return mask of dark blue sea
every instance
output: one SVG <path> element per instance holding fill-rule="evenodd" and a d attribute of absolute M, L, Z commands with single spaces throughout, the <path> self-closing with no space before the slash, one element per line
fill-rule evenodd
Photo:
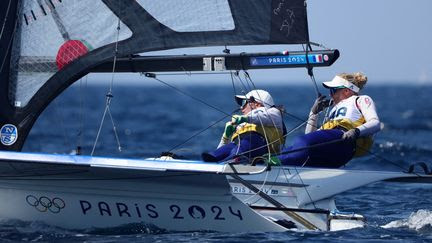
<path fill-rule="evenodd" d="M 366 228 L 334 232 L 307 232 L 289 231 L 282 233 L 243 233 L 175 232 L 154 233 L 143 227 L 137 226 L 106 230 L 72 231 L 32 222 L 3 222 L 0 226 L 0 236 L 3 241 L 65 241 L 116 242 L 183 242 L 197 241 L 204 242 L 276 242 L 297 241 L 334 242 L 379 242 L 432 241 L 432 184 L 408 184 L 379 182 L 338 195 L 336 201 L 340 210 L 362 214 L 368 219 Z M 116 83 L 112 88 L 113 98 L 110 105 L 111 120 L 107 112 L 94 153 L 95 156 L 142 158 L 159 156 L 162 151 L 171 151 L 191 159 L 198 159 L 201 152 L 213 149 L 218 143 L 227 115 L 237 109 L 233 96 L 235 92 L 241 92 L 241 87 L 216 85 L 200 86 L 187 85 L 171 82 L 176 89 L 162 84 L 150 85 L 123 85 Z M 426 162 L 432 167 L 432 86 L 387 85 L 377 86 L 372 85 L 363 91 L 374 99 L 381 120 L 384 124 L 383 130 L 378 134 L 371 154 L 350 162 L 346 168 L 358 169 L 402 171 L 407 169 L 411 163 Z M 24 151 L 65 154 L 73 152 L 78 146 L 82 147 L 82 153 L 89 155 L 92 151 L 106 105 L 106 96 L 110 85 L 95 85 L 80 80 L 50 104 L 36 123 L 25 144 Z M 315 96 L 314 88 L 309 82 L 303 86 L 279 85 L 257 86 L 271 92 L 276 103 L 284 105 L 286 110 L 285 121 L 289 131 L 306 120 Z M 292 132 L 288 138 L 287 143 L 303 131 L 304 127 Z M 116 128 L 121 152 L 113 128 L 114 123 Z"/>

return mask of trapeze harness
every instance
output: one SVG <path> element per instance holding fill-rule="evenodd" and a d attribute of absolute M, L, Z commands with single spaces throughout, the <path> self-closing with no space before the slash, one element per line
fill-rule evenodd
<path fill-rule="evenodd" d="M 334 129 L 339 129 L 345 131 L 355 128 L 359 128 L 361 137 L 356 140 L 356 147 L 354 157 L 365 155 L 369 151 L 372 146 L 373 142 L 372 134 L 379 130 L 379 120 L 376 114 L 375 107 L 372 100 L 369 96 L 361 95 L 363 96 L 352 96 L 344 100 L 343 100 L 333 107 L 328 118 L 328 121 L 323 124 L 320 128 L 321 130 Z M 372 124 L 366 124 L 365 114 L 368 120 L 373 120 Z"/>
<path fill-rule="evenodd" d="M 284 143 L 284 132 L 287 133 L 282 118 L 281 113 L 277 108 L 273 107 L 267 108 L 261 107 L 251 111 L 246 115 L 248 118 L 248 122 L 237 125 L 236 131 L 232 136 L 230 142 L 219 147 L 214 151 L 201 154 L 204 161 L 216 162 L 230 159 L 238 155 L 242 155 L 248 157 L 255 157 L 263 155 L 269 152 L 272 153 L 279 153 L 281 147 Z"/>
<path fill-rule="evenodd" d="M 264 108 L 259 108 L 254 110 L 249 113 L 252 113 L 248 116 L 249 120 L 249 123 L 243 123 L 237 126 L 236 132 L 233 135 L 231 141 L 235 143 L 248 134 L 252 132 L 260 135 L 267 140 L 266 141 L 271 153 L 279 153 L 281 148 L 285 142 L 285 138 L 284 133 L 286 133 L 286 129 L 284 125 L 280 111 L 276 107 L 272 107 L 268 109 Z"/>
<path fill-rule="evenodd" d="M 330 116 L 321 128 L 317 130 L 316 126 L 318 115 L 311 112 L 306 128 L 305 134 L 295 138 L 292 145 L 285 148 L 278 157 L 283 165 L 305 166 L 312 167 L 338 168 L 344 165 L 355 156 L 359 156 L 366 153 L 373 143 L 372 135 L 380 130 L 380 125 L 372 99 L 367 96 L 352 96 L 340 102 L 331 109 Z M 347 141 L 343 141 L 335 143 L 328 143 L 330 142 L 341 139 L 345 131 L 353 128 L 358 128 L 360 131 L 360 135 L 355 144 Z M 322 144 L 322 146 L 314 147 L 311 146 Z"/>

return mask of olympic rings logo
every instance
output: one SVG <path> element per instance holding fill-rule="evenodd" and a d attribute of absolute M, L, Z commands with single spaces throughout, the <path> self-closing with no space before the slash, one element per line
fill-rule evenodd
<path fill-rule="evenodd" d="M 60 198 L 56 197 L 52 199 L 49 198 L 45 196 L 42 196 L 38 198 L 37 197 L 32 195 L 28 195 L 26 198 L 27 203 L 35 208 L 40 212 L 45 212 L 49 211 L 53 213 L 58 213 L 66 206 L 64 200 Z"/>

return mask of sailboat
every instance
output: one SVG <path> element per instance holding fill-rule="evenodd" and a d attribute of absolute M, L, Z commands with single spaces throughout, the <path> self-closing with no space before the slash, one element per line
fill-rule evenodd
<path fill-rule="evenodd" d="M 362 227 L 365 223 L 364 217 L 354 213 L 338 212 L 334 199 L 336 195 L 377 181 L 432 182 L 429 175 L 416 173 L 372 171 L 259 165 L 244 163 L 207 163 L 202 161 L 160 157 L 144 159 L 116 158 L 77 154 L 69 155 L 20 152 L 30 131 L 41 112 L 61 93 L 80 78 L 90 73 L 141 72 L 153 78 L 156 72 L 211 72 L 281 68 L 306 68 L 311 74 L 313 68 L 330 66 L 339 58 L 339 50 L 312 50 L 309 38 L 306 5 L 304 0 L 243 1 L 239 0 L 166 0 L 162 1 L 140 0 L 24 0 L 14 1 L 10 0 L 1 2 L 0 15 L 1 24 L 0 47 L 0 131 L 1 135 L 0 154 L 0 218 L 28 221 L 38 221 L 51 225 L 69 229 L 107 228 L 137 223 L 150 227 L 167 231 L 278 232 L 292 229 L 329 231 Z M 138 55 L 146 52 L 186 47 L 247 45 L 269 45 L 274 44 L 305 45 L 302 51 L 250 53 L 203 55 Z"/>

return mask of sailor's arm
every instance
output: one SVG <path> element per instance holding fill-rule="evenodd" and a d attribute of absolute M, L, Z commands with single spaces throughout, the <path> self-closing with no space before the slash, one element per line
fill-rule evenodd
<path fill-rule="evenodd" d="M 372 135 L 376 133 L 381 130 L 380 123 L 373 100 L 368 96 L 364 95 L 361 95 L 357 101 L 357 104 L 364 117 L 366 121 L 367 122 L 363 124 L 356 128 L 360 130 L 360 136 L 365 136 Z"/>
<path fill-rule="evenodd" d="M 311 111 L 308 118 L 305 130 L 305 134 L 307 134 L 315 131 L 319 128 L 317 128 L 318 124 L 318 119 L 319 115 L 317 114 L 315 114 Z"/>
<path fill-rule="evenodd" d="M 230 121 L 225 124 L 225 128 L 223 134 L 217 147 L 218 148 L 222 147 L 222 146 L 227 144 L 230 143 L 230 140 L 235 131 L 236 128 L 235 125 L 232 124 L 232 121 Z"/>
<path fill-rule="evenodd" d="M 310 111 L 305 130 L 305 134 L 316 131 L 318 128 L 318 119 L 319 115 L 318 114 L 325 108 L 329 106 L 329 102 L 324 95 L 320 95 L 315 101 Z"/>
<path fill-rule="evenodd" d="M 271 107 L 273 108 L 261 108 L 255 109 L 248 113 L 247 115 L 248 123 L 252 123 L 257 125 L 272 126 L 276 126 L 278 129 L 282 129 L 282 118 L 281 113 L 277 108 Z"/>

